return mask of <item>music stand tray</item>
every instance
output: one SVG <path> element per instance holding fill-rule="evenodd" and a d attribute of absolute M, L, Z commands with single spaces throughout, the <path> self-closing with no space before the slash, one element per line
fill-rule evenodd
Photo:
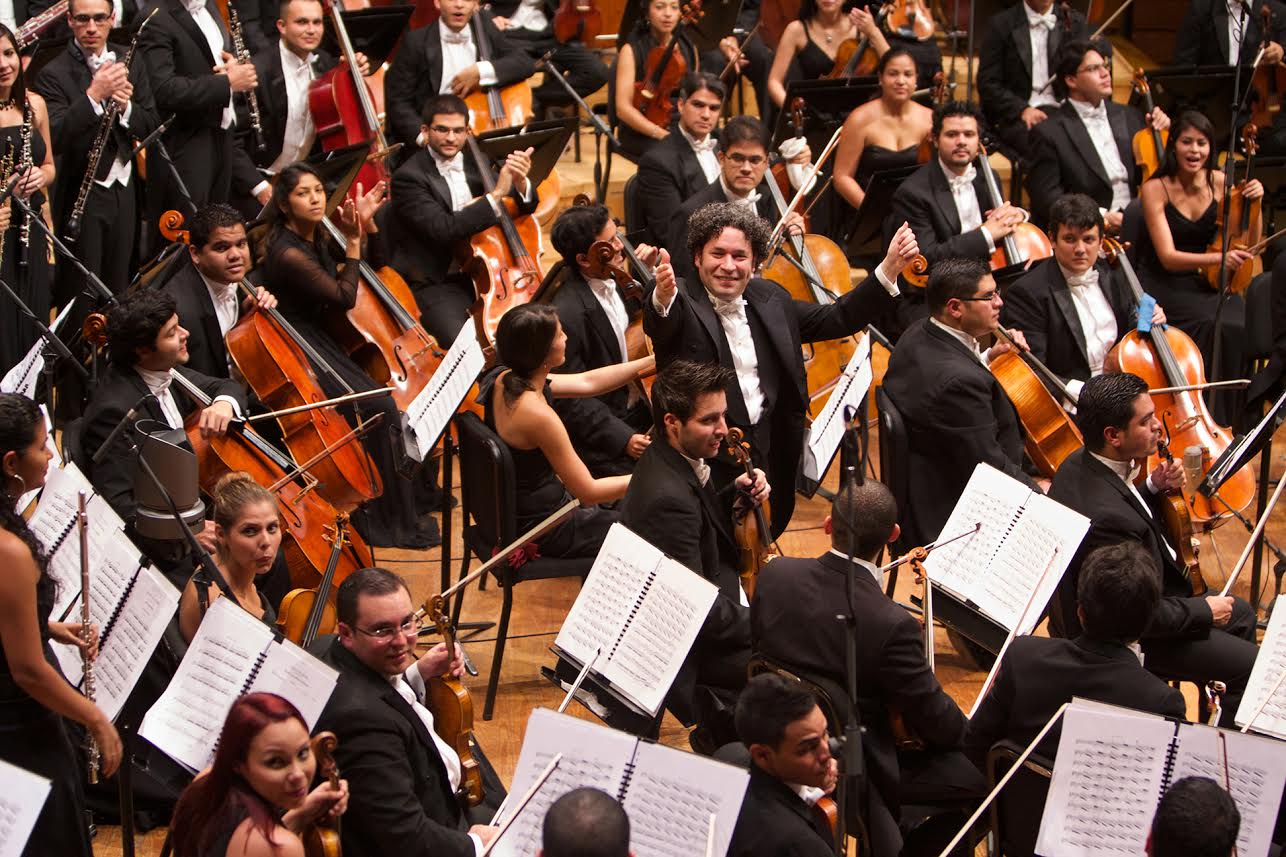
<path fill-rule="evenodd" d="M 553 170 L 568 142 L 579 127 L 579 117 L 570 117 L 528 123 L 524 125 L 486 131 L 477 135 L 478 144 L 483 153 L 494 163 L 501 163 L 510 153 L 530 147 L 534 148 L 528 179 L 534 188 L 546 179 Z"/>
<path fill-rule="evenodd" d="M 849 260 L 867 260 L 883 257 L 885 250 L 883 228 L 884 222 L 890 210 L 892 195 L 905 180 L 922 165 L 916 164 L 874 172 L 866 184 L 864 200 L 857 212 L 857 220 L 845 243 L 845 250 Z"/>
<path fill-rule="evenodd" d="M 1230 66 L 1184 66 L 1156 69 L 1148 72 L 1147 76 L 1154 104 L 1172 118 L 1185 109 L 1200 110 L 1214 125 L 1217 148 L 1229 137 L 1232 121 L 1231 106 L 1233 101 L 1236 70 Z M 1130 104 L 1142 109 L 1139 96 L 1132 94 Z M 1251 77 L 1246 69 L 1241 78 L 1248 84 Z"/>
<path fill-rule="evenodd" d="M 798 97 L 804 99 L 804 135 L 815 157 L 820 154 L 836 129 L 855 108 L 867 102 L 880 91 L 876 77 L 854 77 L 834 80 L 795 80 L 788 83 L 784 104 L 788 106 Z M 795 135 L 790 123 L 790 110 L 779 110 L 773 135 L 772 148 L 776 149 L 782 141 Z"/>

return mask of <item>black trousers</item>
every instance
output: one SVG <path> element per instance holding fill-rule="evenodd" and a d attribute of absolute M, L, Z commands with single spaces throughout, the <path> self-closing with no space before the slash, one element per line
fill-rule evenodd
<path fill-rule="evenodd" d="M 134 268 L 133 259 L 138 223 L 136 194 L 138 178 L 136 171 L 131 173 L 129 185 L 114 184 L 105 188 L 95 182 L 88 196 L 77 240 L 71 246 L 85 267 L 99 277 L 114 294 L 119 294 L 129 285 Z M 55 302 L 61 306 L 86 288 L 85 278 L 69 264 L 59 264 L 55 285 Z M 63 240 L 66 223 L 54 224 Z"/>
<path fill-rule="evenodd" d="M 470 317 L 470 309 L 475 299 L 474 287 L 466 274 L 451 274 L 441 283 L 432 284 L 412 283 L 411 288 L 421 314 L 420 319 L 422 326 L 445 349 L 449 349 L 464 324 Z"/>
<path fill-rule="evenodd" d="M 606 64 L 578 39 L 561 45 L 549 29 L 540 32 L 524 29 L 507 29 L 505 33 L 506 37 L 522 47 L 533 60 L 539 60 L 547 53 L 552 51 L 551 60 L 574 90 L 584 99 L 607 84 L 610 74 Z M 565 90 L 555 82 L 547 78 L 535 89 L 534 96 L 537 102 L 545 104 L 564 104 L 570 102 Z"/>

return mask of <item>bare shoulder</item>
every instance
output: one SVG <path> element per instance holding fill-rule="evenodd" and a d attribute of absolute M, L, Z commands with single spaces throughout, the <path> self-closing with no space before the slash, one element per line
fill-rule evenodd
<path fill-rule="evenodd" d="M 230 839 L 225 853 L 226 857 L 295 857 L 306 857 L 303 845 L 298 836 L 281 825 L 275 825 L 268 837 L 247 817 L 236 829 Z"/>

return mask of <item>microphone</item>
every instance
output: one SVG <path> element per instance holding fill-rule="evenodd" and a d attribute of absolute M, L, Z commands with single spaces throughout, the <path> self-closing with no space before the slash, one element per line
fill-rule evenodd
<path fill-rule="evenodd" d="M 91 462 L 95 465 L 99 464 L 127 426 L 133 425 L 140 410 L 148 400 L 154 398 L 153 393 L 147 393 L 127 411 L 92 457 Z"/>
<path fill-rule="evenodd" d="M 1204 478 L 1203 461 L 1203 447 L 1193 445 L 1185 448 L 1183 455 L 1182 464 L 1185 480 L 1185 485 L 1187 492 L 1195 494 L 1198 486 Z"/>

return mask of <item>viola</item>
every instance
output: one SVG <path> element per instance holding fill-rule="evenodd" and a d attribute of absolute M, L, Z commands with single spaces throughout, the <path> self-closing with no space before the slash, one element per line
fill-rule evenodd
<path fill-rule="evenodd" d="M 300 588 L 316 587 L 332 561 L 334 553 L 326 530 L 340 513 L 317 492 L 317 479 L 306 470 L 300 470 L 282 453 L 247 426 L 224 436 L 203 437 L 197 426 L 198 414 L 193 413 L 185 425 L 185 431 L 196 455 L 202 490 L 210 493 L 219 479 L 228 472 L 244 471 L 277 496 L 283 531 L 283 549 L 293 586 Z M 371 551 L 359 534 L 352 533 L 345 550 L 339 555 L 333 576 L 336 583 L 342 582 L 350 573 L 373 564 Z M 179 373 L 173 373 L 176 386 L 204 407 L 211 400 Z"/>
<path fill-rule="evenodd" d="M 347 513 L 337 513 L 333 527 L 329 531 L 331 554 L 318 586 L 312 589 L 297 588 L 292 590 L 284 597 L 278 610 L 277 627 L 284 636 L 304 648 L 308 648 L 320 634 L 333 634 L 337 626 L 336 611 L 332 592 L 335 582 L 335 573 L 348 542 L 349 519 Z"/>
<path fill-rule="evenodd" d="M 740 551 L 739 574 L 742 587 L 748 599 L 753 597 L 758 573 L 765 564 L 779 555 L 773 541 L 768 521 L 770 513 L 769 504 L 765 502 L 753 506 L 734 521 L 734 536 Z M 755 479 L 755 471 L 750 455 L 749 445 L 744 438 L 744 433 L 740 428 L 732 427 L 728 431 L 725 441 L 728 452 L 751 479 Z"/>
<path fill-rule="evenodd" d="M 848 38 L 842 41 L 837 48 L 835 60 L 832 70 L 823 75 L 822 79 L 842 79 L 869 76 L 874 74 L 878 65 L 879 57 L 868 36 L 863 35 L 860 39 Z"/>
<path fill-rule="evenodd" d="M 663 128 L 668 127 L 674 107 L 670 95 L 677 89 L 688 70 L 687 61 L 677 47 L 684 28 L 702 18 L 701 0 L 691 0 L 683 6 L 681 17 L 666 45 L 653 47 L 645 59 L 643 77 L 634 83 L 633 105 L 650 121 Z"/>
<path fill-rule="evenodd" d="M 1104 360 L 1104 372 L 1129 372 L 1143 378 L 1150 388 L 1190 387 L 1205 384 L 1204 364 L 1199 350 L 1191 338 L 1174 326 L 1152 326 L 1145 335 L 1130 329 Z M 1218 425 L 1210 414 L 1199 390 L 1186 390 L 1181 392 L 1152 394 L 1157 416 L 1165 428 L 1169 446 L 1200 455 L 1202 472 L 1206 472 L 1231 443 L 1230 429 Z M 1230 516 L 1229 509 L 1243 510 L 1254 500 L 1255 480 L 1249 467 L 1243 467 L 1228 478 L 1214 497 L 1208 498 L 1198 493 L 1185 495 L 1192 520 L 1205 525 Z M 1142 301 L 1144 291 L 1119 241 L 1108 236 L 1103 241 L 1103 250 L 1109 260 L 1120 265 L 1133 291 L 1136 303 Z M 1149 459 L 1150 468 L 1156 465 L 1156 456 Z"/>
<path fill-rule="evenodd" d="M 791 21 L 798 20 L 802 0 L 775 0 L 761 4 L 759 23 L 760 23 L 760 37 L 770 50 L 775 50 L 783 34 L 786 27 Z"/>
<path fill-rule="evenodd" d="M 596 39 L 603 31 L 602 15 L 593 0 L 561 0 L 552 21 L 553 32 L 557 41 L 563 44 L 578 40 L 591 49 L 597 47 Z"/>
<path fill-rule="evenodd" d="M 628 310 L 633 306 L 640 309 L 631 313 L 631 318 L 625 332 L 627 360 L 640 359 L 653 353 L 650 339 L 643 332 L 641 302 L 649 291 L 629 271 L 615 263 L 617 251 L 610 241 L 595 241 L 587 251 L 588 263 L 587 274 L 594 279 L 613 280 Z M 649 400 L 652 386 L 655 380 L 655 370 L 647 376 L 636 380 L 638 390 L 645 400 Z M 626 251 L 628 257 L 634 258 L 639 268 L 643 267 L 631 244 Z M 623 234 L 618 233 L 623 245 L 629 244 Z"/>
<path fill-rule="evenodd" d="M 323 819 L 307 829 L 302 837 L 305 857 L 342 857 L 340 822 Z M 317 761 L 317 770 L 336 789 L 340 787 L 339 771 L 333 754 L 338 745 L 338 739 L 331 731 L 321 731 L 310 739 L 312 751 Z"/>
<path fill-rule="evenodd" d="M 1047 234 L 1030 222 L 1018 223 L 1011 233 L 1003 238 L 990 259 L 990 266 L 993 271 L 1017 265 L 1029 266 L 1032 262 L 1052 256 L 1052 245 Z M 990 164 L 986 147 L 980 143 L 980 152 L 977 160 L 987 187 L 991 209 L 999 208 L 1005 203 L 998 180 Z"/>
<path fill-rule="evenodd" d="M 995 334 L 1010 344 L 1011 350 L 992 359 L 988 367 L 1014 406 L 1024 430 L 1024 443 L 1026 452 L 1042 475 L 1051 480 L 1065 458 L 1085 445 L 1081 433 L 1061 402 L 1052 395 L 1048 385 L 1064 391 L 1064 395 L 1070 400 L 1062 381 L 1036 357 L 1017 343 L 1003 327 L 998 327 Z"/>
<path fill-rule="evenodd" d="M 456 243 L 455 255 L 461 269 L 470 276 L 480 301 L 475 318 L 481 317 L 480 339 L 484 340 L 484 349 L 493 340 L 496 327 L 504 313 L 513 306 L 528 302 L 545 277 L 537 259 L 542 247 L 542 237 L 539 224 L 533 215 L 516 216 L 516 205 L 511 197 L 499 201 L 498 224 L 476 233 L 466 242 Z M 468 146 L 482 176 L 485 192 L 491 193 L 496 186 L 496 176 L 474 137 L 469 136 Z"/>
<path fill-rule="evenodd" d="M 1217 206 L 1217 228 L 1207 252 L 1223 253 L 1226 232 L 1226 246 L 1230 249 L 1251 249 L 1252 244 L 1258 246 L 1261 229 L 1262 198 L 1252 200 L 1245 197 L 1244 190 L 1252 178 L 1254 158 L 1257 153 L 1257 126 L 1252 122 L 1243 126 L 1241 140 L 1246 159 L 1244 177 L 1229 192 L 1226 221 L 1223 207 Z M 1255 277 L 1264 272 L 1262 259 L 1257 253 L 1234 270 L 1222 266 L 1228 289 L 1233 294 L 1243 293 Z M 1220 280 L 1221 265 L 1215 264 L 1204 269 L 1205 276 L 1212 288 L 1219 290 L 1223 284 Z"/>
<path fill-rule="evenodd" d="M 935 23 L 930 11 L 922 0 L 893 0 L 885 20 L 885 28 L 894 35 L 919 41 L 926 41 L 933 38 L 935 31 Z"/>
<path fill-rule="evenodd" d="M 1142 181 L 1146 181 L 1156 173 L 1163 158 L 1169 131 L 1160 131 L 1150 125 L 1138 132 L 1133 136 L 1132 147 L 1135 160 L 1139 165 L 1142 173 Z M 1134 72 L 1132 87 L 1142 97 L 1146 115 L 1152 113 L 1154 106 L 1146 73 L 1141 67 Z"/>
<path fill-rule="evenodd" d="M 477 806 L 484 798 L 482 775 L 478 762 L 472 755 L 473 737 L 473 707 L 469 691 L 449 671 L 443 675 L 431 678 L 426 684 L 427 707 L 433 712 L 435 729 L 441 738 L 455 749 L 460 758 L 462 770 L 461 788 L 466 791 L 470 806 Z M 434 595 L 425 604 L 423 610 L 430 624 L 435 625 L 453 661 L 456 646 L 455 633 L 445 609 L 445 601 L 441 595 Z"/>
<path fill-rule="evenodd" d="M 1190 513 L 1181 490 L 1167 492 L 1164 497 L 1162 516 L 1165 530 L 1183 568 L 1185 576 L 1191 587 L 1191 596 L 1204 596 L 1209 589 L 1200 570 L 1199 558 L 1199 542 L 1195 537 Z M 1171 464 L 1174 460 L 1165 441 L 1158 441 L 1157 454 L 1161 460 Z"/>
<path fill-rule="evenodd" d="M 357 182 L 366 188 L 373 188 L 381 181 L 387 182 L 392 178 L 384 161 L 390 152 L 375 106 L 373 94 L 361 75 L 352 43 L 343 18 L 343 7 L 340 0 L 326 0 L 324 4 L 330 17 L 341 53 L 342 62 L 310 83 L 308 93 L 308 105 L 322 149 L 327 152 L 366 142 L 371 146 L 371 155 L 361 167 L 348 193 L 354 194 Z"/>
<path fill-rule="evenodd" d="M 794 189 L 790 182 L 787 165 L 784 159 L 774 164 L 771 169 L 771 181 L 776 183 L 779 195 L 783 197 L 794 195 Z M 806 104 L 802 96 L 796 96 L 791 103 L 789 109 L 791 133 L 791 137 L 801 137 L 804 133 L 804 112 Z M 785 204 L 779 204 L 778 209 L 780 213 L 785 210 Z"/>
<path fill-rule="evenodd" d="M 939 71 L 934 73 L 932 89 L 932 100 L 935 105 L 941 105 L 946 103 L 949 97 L 950 88 L 947 83 L 943 72 Z M 928 163 L 937 155 L 931 130 L 921 141 L 917 150 L 917 163 L 921 164 Z"/>

